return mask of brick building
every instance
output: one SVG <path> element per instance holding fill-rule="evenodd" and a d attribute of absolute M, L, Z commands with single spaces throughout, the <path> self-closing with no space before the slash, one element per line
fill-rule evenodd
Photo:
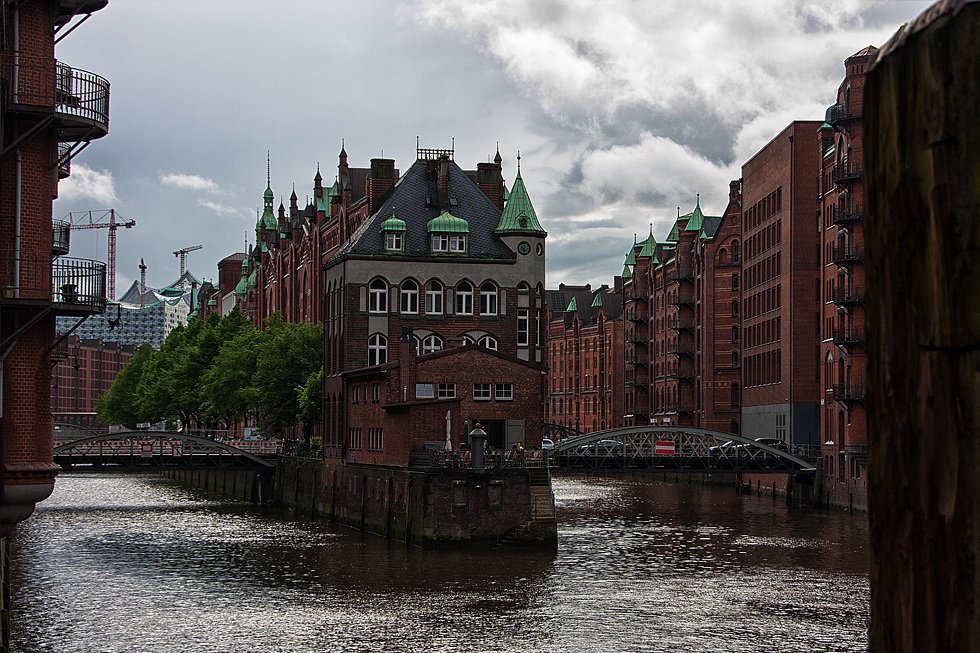
<path fill-rule="evenodd" d="M 549 315 L 547 341 L 549 376 L 545 411 L 548 422 L 583 432 L 591 432 L 624 426 L 624 326 L 621 284 L 618 279 L 614 289 L 604 285 L 594 291 L 590 285 L 572 287 L 561 283 L 558 289 L 548 291 Z"/>
<path fill-rule="evenodd" d="M 867 485 L 867 442 L 865 408 L 864 292 L 865 288 L 863 213 L 864 196 L 862 176 L 863 170 L 862 123 L 865 67 L 876 57 L 877 49 L 870 45 L 844 60 L 845 76 L 838 90 L 835 104 L 828 108 L 825 122 L 819 129 L 822 148 L 822 164 L 820 174 L 820 195 L 822 274 L 820 369 L 822 377 L 821 394 L 822 467 L 829 500 L 844 505 L 866 506 Z"/>
<path fill-rule="evenodd" d="M 629 250 L 622 275 L 625 325 L 625 349 L 626 425 L 677 424 L 740 433 L 740 318 L 741 197 L 738 181 L 731 183 L 729 203 L 722 216 L 705 216 L 698 201 L 693 212 L 678 217 L 664 242 L 658 243 L 652 233 Z"/>
<path fill-rule="evenodd" d="M 345 373 L 347 429 L 344 456 L 346 462 L 406 467 L 413 450 L 444 447 L 447 439 L 447 414 L 451 445 L 454 452 L 471 446 L 468 435 L 478 422 L 487 434 L 487 447 L 498 450 L 509 450 L 517 443 L 524 447 L 540 448 L 543 424 L 541 415 L 546 377 L 545 367 L 474 344 L 446 348 L 429 354 L 417 355 L 414 337 L 407 330 L 390 362 Z"/>
<path fill-rule="evenodd" d="M 1 1 L 0 12 L 0 132 L 3 141 L 0 159 L 0 337 L 4 358 L 1 370 L 2 408 L 0 423 L 2 503 L 0 510 L 0 534 L 5 536 L 33 511 L 35 503 L 50 495 L 58 468 L 52 461 L 52 420 L 50 412 L 51 371 L 49 353 L 53 343 L 55 315 L 69 315 L 79 319 L 106 310 L 106 272 L 104 263 L 67 258 L 70 232 L 67 223 L 52 220 L 52 199 L 57 196 L 58 180 L 70 175 L 70 158 L 90 141 L 108 134 L 109 83 L 98 76 L 55 60 L 55 38 L 65 36 L 91 13 L 106 6 L 105 0 L 28 0 L 21 2 Z"/>
<path fill-rule="evenodd" d="M 98 422 L 95 415 L 95 405 L 100 396 L 109 389 L 118 374 L 136 353 L 137 345 L 103 341 L 99 339 L 85 339 L 73 335 L 67 337 L 51 355 L 54 367 L 51 380 L 51 413 L 55 421 L 104 431 L 108 426 Z"/>
<path fill-rule="evenodd" d="M 816 445 L 819 441 L 819 351 L 821 282 L 817 185 L 820 167 L 819 121 L 794 121 L 742 166 L 743 245 L 742 268 L 742 327 L 743 367 L 742 409 L 743 431 L 755 437 L 774 437 L 795 445 Z"/>

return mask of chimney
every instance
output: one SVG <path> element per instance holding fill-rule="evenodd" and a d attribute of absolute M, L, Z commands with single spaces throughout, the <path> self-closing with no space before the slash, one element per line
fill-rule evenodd
<path fill-rule="evenodd" d="M 504 208 L 503 203 L 502 178 L 499 163 L 482 162 L 477 164 L 477 185 L 500 210 Z"/>
<path fill-rule="evenodd" d="M 377 210 L 394 187 L 396 181 L 395 168 L 395 163 L 393 159 L 375 158 L 371 160 L 371 170 L 366 189 L 369 200 L 369 212 L 372 213 Z"/>
<path fill-rule="evenodd" d="M 448 156 L 444 155 L 439 159 L 438 166 L 438 173 L 437 184 L 439 199 L 439 205 L 442 210 L 448 210 L 450 205 L 449 200 L 449 170 L 450 162 Z"/>

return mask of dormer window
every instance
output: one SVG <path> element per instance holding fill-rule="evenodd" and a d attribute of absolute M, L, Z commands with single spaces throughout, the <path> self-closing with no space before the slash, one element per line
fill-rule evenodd
<path fill-rule="evenodd" d="M 468 222 L 445 211 L 427 223 L 427 228 L 430 238 L 431 250 L 433 254 L 467 254 L 467 237 L 469 230 Z"/>
<path fill-rule="evenodd" d="M 396 217 L 394 209 L 393 208 L 392 215 L 381 224 L 381 229 L 384 239 L 386 253 L 399 253 L 404 252 L 406 225 L 404 221 Z"/>
<path fill-rule="evenodd" d="M 403 233 L 399 232 L 388 232 L 386 235 L 386 250 L 390 252 L 399 252 L 403 251 Z"/>

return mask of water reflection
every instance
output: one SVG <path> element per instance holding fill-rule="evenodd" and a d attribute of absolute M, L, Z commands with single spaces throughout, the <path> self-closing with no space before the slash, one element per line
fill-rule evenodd
<path fill-rule="evenodd" d="M 215 500 L 150 477 L 60 477 L 54 495 L 19 529 L 14 541 L 15 651 L 644 651 L 862 650 L 867 646 L 867 521 L 841 514 L 796 511 L 768 498 L 736 496 L 732 489 L 621 480 L 558 479 L 555 484 L 560 525 L 558 553 L 499 550 L 421 550 L 322 523 L 285 520 L 273 511 Z"/>

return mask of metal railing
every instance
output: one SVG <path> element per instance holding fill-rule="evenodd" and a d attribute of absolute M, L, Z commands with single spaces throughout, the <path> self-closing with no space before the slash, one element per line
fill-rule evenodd
<path fill-rule="evenodd" d="M 843 245 L 834 246 L 832 250 L 832 259 L 835 264 L 857 261 L 863 261 L 865 257 L 863 247 L 855 244 L 847 244 Z"/>
<path fill-rule="evenodd" d="M 70 305 L 76 308 L 87 307 L 96 312 L 104 312 L 107 300 L 106 291 L 106 263 L 84 259 L 60 258 L 52 261 L 49 253 L 22 253 L 16 257 L 12 251 L 0 251 L 0 296 L 5 299 L 35 300 L 48 301 L 54 304 Z"/>
<path fill-rule="evenodd" d="M 694 272 L 693 268 L 676 268 L 669 271 L 668 278 L 673 281 L 686 280 L 694 278 Z"/>
<path fill-rule="evenodd" d="M 672 330 L 683 330 L 681 329 L 693 330 L 695 326 L 693 318 L 673 318 L 668 320 L 668 328 Z"/>
<path fill-rule="evenodd" d="M 835 182 L 857 179 L 861 177 L 863 173 L 863 163 L 860 150 L 852 151 L 851 155 L 842 159 L 839 165 L 835 166 L 833 170 L 832 177 Z"/>
<path fill-rule="evenodd" d="M 670 304 L 674 305 L 689 304 L 694 304 L 694 297 L 693 293 L 689 292 L 680 292 L 675 294 L 671 295 L 670 300 Z"/>
<path fill-rule="evenodd" d="M 52 227 L 52 254 L 56 256 L 62 256 L 68 253 L 70 248 L 70 222 L 62 220 L 53 220 Z"/>
<path fill-rule="evenodd" d="M 863 217 L 863 204 L 857 204 L 853 206 L 840 208 L 834 206 L 833 223 L 837 225 L 844 225 L 852 222 L 861 221 Z"/>
<path fill-rule="evenodd" d="M 837 287 L 833 288 L 832 299 L 833 303 L 838 304 L 847 304 L 862 303 L 864 299 L 863 289 L 852 286 L 850 287 Z"/>
<path fill-rule="evenodd" d="M 523 449 L 506 451 L 494 450 L 487 451 L 484 458 L 485 468 L 492 469 L 515 468 L 540 468 L 546 466 L 546 454 L 541 450 Z M 449 468 L 472 469 L 472 455 L 470 451 L 454 451 L 415 449 L 410 452 L 409 467 Z"/>
<path fill-rule="evenodd" d="M 26 105 L 51 108 L 58 114 L 81 118 L 98 124 L 107 130 L 109 111 L 109 82 L 95 73 L 73 68 L 51 58 L 18 56 L 16 68 L 16 80 L 14 74 L 14 55 L 6 54 L 0 62 L 4 76 L 8 81 L 8 102 L 13 105 Z"/>
<path fill-rule="evenodd" d="M 853 327 L 846 327 L 848 328 L 836 329 L 833 332 L 833 341 L 835 345 L 859 345 L 864 344 L 865 338 L 863 328 Z"/>
<path fill-rule="evenodd" d="M 833 397 L 835 401 L 864 401 L 866 397 L 866 382 L 838 385 L 833 385 Z"/>

